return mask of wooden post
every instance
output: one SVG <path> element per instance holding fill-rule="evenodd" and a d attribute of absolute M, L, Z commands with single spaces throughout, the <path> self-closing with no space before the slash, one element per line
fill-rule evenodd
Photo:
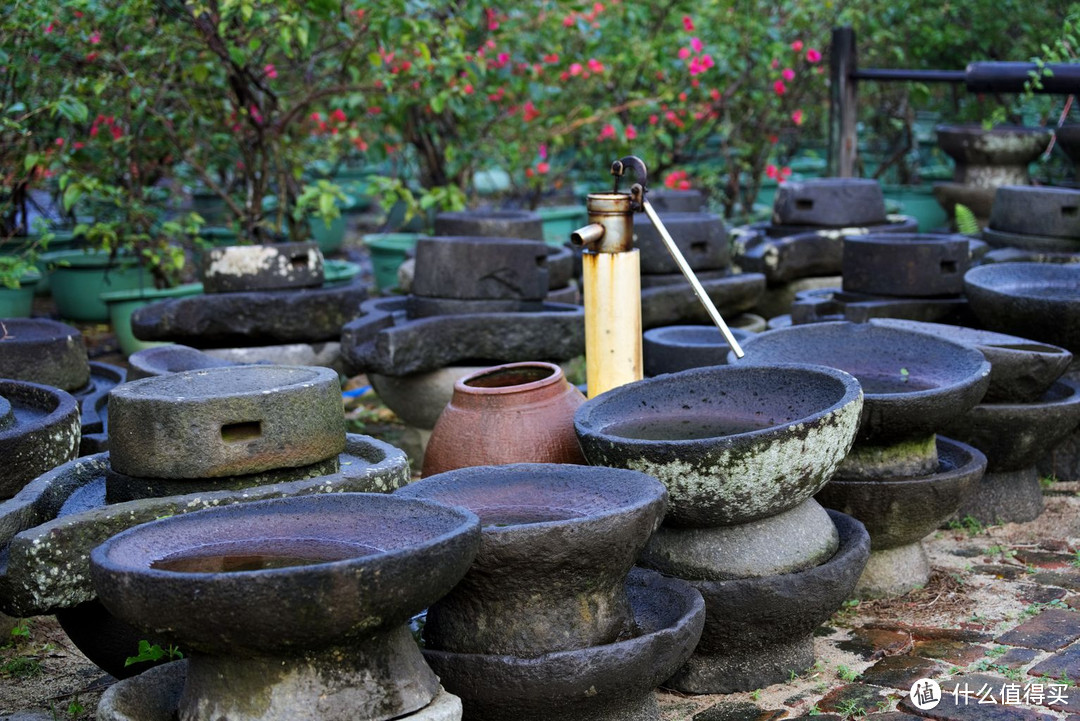
<path fill-rule="evenodd" d="M 829 175 L 837 177 L 854 177 L 855 173 L 857 149 L 857 82 L 854 76 L 857 68 L 856 39 L 854 30 L 850 27 L 833 28 L 830 58 L 830 116 L 829 139 Z"/>
<path fill-rule="evenodd" d="M 636 249 L 615 253 L 587 251 L 583 253 L 583 290 L 584 294 L 587 389 L 590 398 L 614 388 L 643 378 L 640 272 L 640 252 Z"/>

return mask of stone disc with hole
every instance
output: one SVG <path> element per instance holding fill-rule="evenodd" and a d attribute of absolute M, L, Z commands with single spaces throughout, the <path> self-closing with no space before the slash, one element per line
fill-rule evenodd
<path fill-rule="evenodd" d="M 219 293 L 303 288 L 322 286 L 324 279 L 323 258 L 317 244 L 313 242 L 221 247 L 210 249 L 203 258 L 203 284 L 205 293 Z"/>
<path fill-rule="evenodd" d="M 799 182 L 784 182 L 779 185 L 774 202 L 773 222 L 777 224 L 824 226 L 836 227 L 880 224 L 886 221 L 886 210 L 882 188 L 876 180 L 856 178 L 825 178 Z"/>
<path fill-rule="evenodd" d="M 990 227 L 996 230 L 1018 234 L 1047 236 L 1058 238 L 1080 239 L 1080 190 L 1071 188 L 1024 186 L 1004 186 L 997 189 L 990 215 Z"/>
<path fill-rule="evenodd" d="M 91 377 L 83 335 L 76 329 L 60 322 L 42 318 L 12 318 L 3 320 L 3 326 L 0 330 L 0 378 L 7 378 L 51 386 L 67 391 L 75 391 L 85 386 Z"/>
<path fill-rule="evenodd" d="M 411 290 L 416 296 L 462 300 L 543 300 L 549 289 L 548 257 L 550 248 L 544 242 L 511 237 L 463 236 L 440 236 L 419 239 L 417 243 L 415 270 Z"/>
<path fill-rule="evenodd" d="M 338 375 L 332 369 L 311 367 L 251 365 L 197 370 L 135 381 L 113 389 L 109 407 L 110 454 L 113 468 L 124 475 L 157 478 L 213 478 L 257 473 L 276 468 L 307 466 L 340 453 L 346 441 Z"/>
<path fill-rule="evenodd" d="M 843 243 L 842 266 L 843 290 L 852 292 L 905 297 L 928 297 L 963 293 L 963 277 L 969 266 L 969 238 L 960 235 L 912 234 L 887 234 L 844 237 Z"/>
<path fill-rule="evenodd" d="M 707 213 L 665 213 L 660 216 L 661 220 L 692 270 L 714 270 L 726 268 L 730 261 L 729 243 L 724 222 L 719 216 Z M 659 232 L 644 214 L 634 216 L 634 246 L 639 249 L 642 274 L 659 274 L 680 273 L 680 269 L 662 241 Z"/>

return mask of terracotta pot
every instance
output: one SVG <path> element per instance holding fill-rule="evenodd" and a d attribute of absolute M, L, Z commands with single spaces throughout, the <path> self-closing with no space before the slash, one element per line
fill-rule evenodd
<path fill-rule="evenodd" d="M 455 384 L 453 396 L 436 423 L 425 454 L 423 472 L 425 476 L 464 467 L 526 462 L 586 464 L 575 435 L 573 425 L 574 412 L 585 400 L 583 394 L 567 381 L 560 366 L 544 362 L 521 362 L 487 368 L 459 379 Z"/>

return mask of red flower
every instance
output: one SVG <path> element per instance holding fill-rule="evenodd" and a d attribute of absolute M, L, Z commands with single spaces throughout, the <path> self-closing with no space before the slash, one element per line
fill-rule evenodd
<path fill-rule="evenodd" d="M 633 125 L 628 125 L 625 129 L 625 136 L 628 141 L 633 140 L 637 138 L 637 132 Z"/>
<path fill-rule="evenodd" d="M 790 48 L 795 52 L 799 52 L 803 49 L 804 45 L 801 40 L 797 40 L 792 42 Z"/>
<path fill-rule="evenodd" d="M 571 76 L 576 76 L 582 73 L 584 67 L 579 63 L 572 63 L 569 68 L 569 72 Z"/>
<path fill-rule="evenodd" d="M 523 120 L 526 122 L 530 122 L 540 116 L 541 114 L 532 101 L 527 101 L 523 108 Z"/>
<path fill-rule="evenodd" d="M 463 89 L 463 91 L 466 95 L 470 95 L 474 93 L 474 88 L 472 84 L 466 84 Z"/>
<path fill-rule="evenodd" d="M 277 78 L 277 72 L 275 66 L 272 64 L 266 64 L 264 67 L 264 72 L 267 78 L 272 79 Z"/>
<path fill-rule="evenodd" d="M 100 32 L 93 32 L 89 37 L 90 44 L 96 44 L 100 43 L 101 37 Z"/>
<path fill-rule="evenodd" d="M 782 95 L 786 92 L 787 88 L 782 80 L 778 80 L 773 83 L 773 88 L 777 95 Z"/>
<path fill-rule="evenodd" d="M 599 61 L 594 58 L 590 58 L 587 63 L 589 68 L 591 72 L 599 73 L 604 71 L 604 65 Z"/>
<path fill-rule="evenodd" d="M 797 126 L 803 124 L 804 118 L 803 111 L 800 109 L 796 109 L 792 114 L 792 120 Z"/>
<path fill-rule="evenodd" d="M 812 63 L 816 63 L 820 61 L 822 57 L 820 52 L 813 48 L 809 48 L 806 53 L 806 57 L 808 62 Z"/>
<path fill-rule="evenodd" d="M 779 171 L 776 165 L 772 164 L 768 164 L 765 169 L 765 173 L 767 177 L 774 180 L 778 178 L 779 174 Z"/>
<path fill-rule="evenodd" d="M 562 22 L 564 26 L 568 28 L 573 26 L 575 23 L 575 14 L 576 13 L 572 12 L 564 17 Z"/>
<path fill-rule="evenodd" d="M 678 54 L 678 58 L 681 60 L 685 60 L 690 57 L 691 53 L 689 48 L 684 47 L 679 49 Z"/>
<path fill-rule="evenodd" d="M 545 63 L 553 64 L 557 64 L 559 61 L 559 56 L 556 52 L 544 55 L 543 59 Z"/>
<path fill-rule="evenodd" d="M 692 18 L 689 16 L 683 16 L 682 22 L 684 29 L 688 32 L 694 32 L 694 24 Z"/>
<path fill-rule="evenodd" d="M 320 113 L 316 112 L 312 112 L 309 116 L 311 120 L 315 122 L 319 122 L 321 119 Z"/>
<path fill-rule="evenodd" d="M 55 144 L 58 146 L 62 147 L 63 146 L 65 141 L 62 137 L 57 137 L 55 140 Z"/>
<path fill-rule="evenodd" d="M 548 162 L 544 161 L 538 163 L 536 167 L 536 172 L 539 174 L 546 174 L 550 171 L 550 166 Z"/>
<path fill-rule="evenodd" d="M 692 49 L 696 53 L 701 53 L 703 49 L 703 45 L 701 40 L 697 37 L 692 37 L 690 41 L 690 45 Z"/>
<path fill-rule="evenodd" d="M 331 116 L 334 121 L 339 123 L 343 123 L 347 121 L 347 117 L 344 111 L 339 108 L 334 110 Z"/>
<path fill-rule="evenodd" d="M 123 137 L 123 132 L 121 128 L 115 125 L 111 125 L 110 130 L 111 134 L 114 140 L 118 140 Z"/>

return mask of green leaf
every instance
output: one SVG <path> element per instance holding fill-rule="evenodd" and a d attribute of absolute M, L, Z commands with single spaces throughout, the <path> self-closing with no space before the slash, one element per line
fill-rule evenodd
<path fill-rule="evenodd" d="M 28 172 L 34 168 L 37 164 L 40 158 L 38 154 L 31 153 L 26 155 L 24 159 L 24 171 Z"/>

